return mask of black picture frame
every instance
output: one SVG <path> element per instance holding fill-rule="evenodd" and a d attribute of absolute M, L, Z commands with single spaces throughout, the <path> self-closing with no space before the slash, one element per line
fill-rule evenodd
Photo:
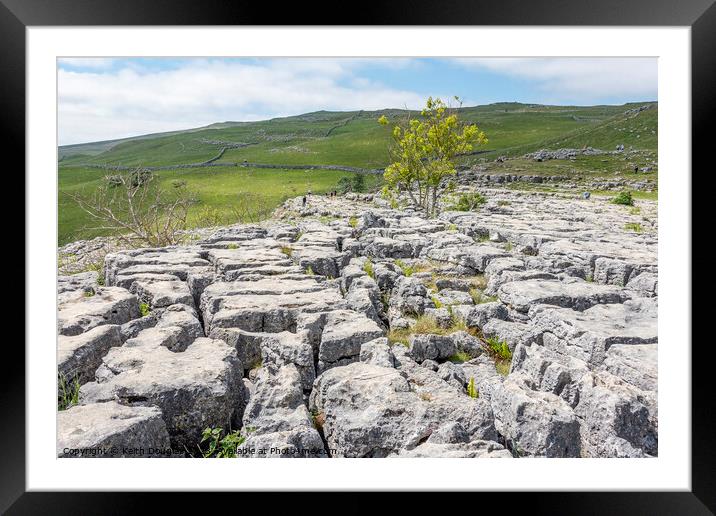
<path fill-rule="evenodd" d="M 244 3 L 215 0 L 0 0 L 0 107 L 4 156 L 11 153 L 19 157 L 18 170 L 24 170 L 24 156 L 25 118 L 25 29 L 29 26 L 140 25 L 251 25 L 316 24 L 316 12 L 347 13 L 330 21 L 330 25 L 422 25 L 645 26 L 691 26 L 692 114 L 692 169 L 705 171 L 713 145 L 707 137 L 715 112 L 712 92 L 716 91 L 716 8 L 713 0 L 551 0 L 502 0 L 498 2 L 451 0 L 433 3 L 413 0 L 394 0 L 384 5 L 370 4 L 346 10 L 323 6 L 321 2 L 288 4 Z M 487 508 L 491 501 L 503 506 L 508 498 L 510 511 L 523 506 L 532 514 L 714 514 L 716 510 L 716 433 L 709 423 L 715 407 L 711 378 L 712 364 L 707 360 L 692 360 L 692 490 L 688 492 L 483 493 L 479 506 Z M 150 507 L 152 501 L 160 501 L 164 512 L 187 509 L 186 496 L 176 493 L 113 493 L 26 492 L 25 381 L 25 356 L 21 347 L 7 343 L 4 355 L 3 387 L 0 391 L 0 444 L 0 511 L 9 514 L 122 514 Z M 367 509 L 376 502 L 372 497 L 352 496 L 350 506 L 353 511 Z M 691 335 L 685 330 L 683 342 L 665 344 L 681 346 L 686 351 L 691 344 Z M 231 494 L 212 493 L 213 503 L 226 501 Z M 247 508 L 255 495 L 241 494 L 241 506 Z M 683 281 L 691 282 L 691 273 L 684 273 Z M 693 303 L 692 314 L 704 310 Z M 692 255 L 692 270 L 700 259 Z"/>

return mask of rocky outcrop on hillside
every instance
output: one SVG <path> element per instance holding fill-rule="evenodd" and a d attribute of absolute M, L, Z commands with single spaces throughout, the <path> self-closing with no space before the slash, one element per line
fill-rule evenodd
<path fill-rule="evenodd" d="M 657 367 L 658 272 L 656 203 L 643 202 L 640 215 L 608 202 L 494 190 L 486 192 L 489 200 L 478 212 L 445 212 L 431 221 L 410 210 L 393 209 L 380 197 L 354 196 L 335 199 L 310 195 L 305 207 L 300 198 L 287 201 L 271 222 L 221 228 L 188 245 L 151 249 L 118 250 L 107 255 L 102 272 L 59 277 L 59 373 L 80 383 L 78 404 L 59 413 L 59 456 L 130 456 L 129 450 L 142 450 L 140 456 L 194 456 L 202 445 L 202 433 L 207 427 L 241 432 L 238 457 L 650 457 L 658 455 Z"/>

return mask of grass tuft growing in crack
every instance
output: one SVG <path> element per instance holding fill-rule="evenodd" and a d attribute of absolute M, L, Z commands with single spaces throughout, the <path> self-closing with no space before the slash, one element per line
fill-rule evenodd
<path fill-rule="evenodd" d="M 475 385 L 475 381 L 474 377 L 470 377 L 467 387 L 467 393 L 471 398 L 475 398 L 475 399 L 479 397 L 479 393 L 478 390 Z"/>
<path fill-rule="evenodd" d="M 374 279 L 375 277 L 374 271 L 373 269 L 373 265 L 370 259 L 367 259 L 363 265 L 363 270 L 369 277 Z"/>
<path fill-rule="evenodd" d="M 76 376 L 70 381 L 62 374 L 58 374 L 58 410 L 65 410 L 79 403 L 79 393 L 81 385 L 80 385 L 78 377 Z"/>

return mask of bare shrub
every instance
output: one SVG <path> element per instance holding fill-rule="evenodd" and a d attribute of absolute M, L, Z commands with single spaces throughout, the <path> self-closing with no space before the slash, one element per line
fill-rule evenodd
<path fill-rule="evenodd" d="M 170 189 L 164 189 L 156 176 L 146 169 L 138 168 L 129 172 L 117 173 L 105 176 L 104 180 L 98 188 L 89 194 L 83 192 L 66 194 L 86 213 L 98 224 L 90 229 L 102 231 L 110 234 L 124 244 L 132 246 L 143 245 L 158 247 L 180 243 L 182 237 L 181 233 L 186 227 L 188 210 L 195 201 L 186 188 L 186 184 L 176 184 Z"/>
<path fill-rule="evenodd" d="M 251 193 L 245 192 L 238 194 L 236 203 L 231 207 L 231 211 L 237 222 L 248 223 L 256 223 L 271 217 L 273 210 L 266 197 Z"/>

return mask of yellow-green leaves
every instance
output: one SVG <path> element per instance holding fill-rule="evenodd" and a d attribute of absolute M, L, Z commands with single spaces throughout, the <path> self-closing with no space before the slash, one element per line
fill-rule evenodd
<path fill-rule="evenodd" d="M 456 113 L 440 99 L 429 97 L 420 117 L 407 120 L 404 124 L 394 126 L 392 132 L 394 143 L 392 151 L 393 163 L 386 168 L 384 174 L 386 185 L 386 191 L 395 194 L 402 192 L 407 193 L 415 207 L 424 211 L 428 216 L 435 215 L 440 194 L 448 190 L 455 183 L 444 180 L 456 174 L 454 157 L 472 151 L 474 146 L 487 143 L 486 135 L 475 125 L 461 123 Z M 390 123 L 384 114 L 377 121 L 384 126 Z"/>

